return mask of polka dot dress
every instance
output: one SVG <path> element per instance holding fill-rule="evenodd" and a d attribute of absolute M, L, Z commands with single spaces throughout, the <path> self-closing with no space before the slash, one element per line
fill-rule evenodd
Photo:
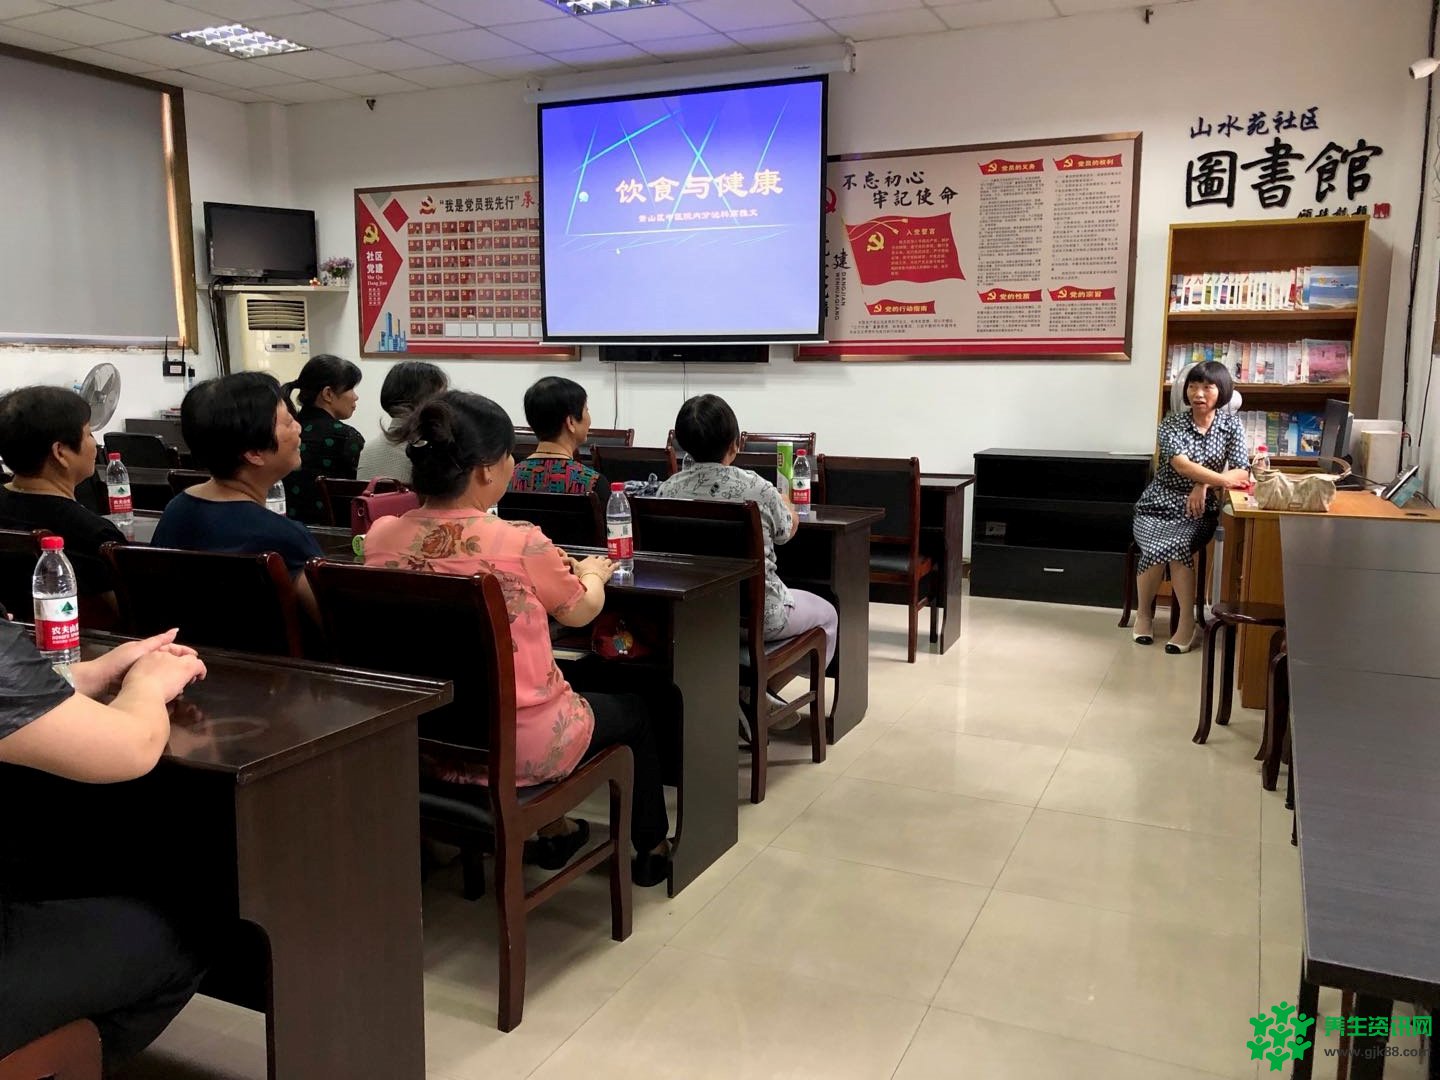
<path fill-rule="evenodd" d="M 1200 518 L 1186 516 L 1187 500 L 1195 482 L 1180 475 L 1169 462 L 1178 455 L 1215 472 L 1250 467 L 1243 428 L 1235 413 L 1217 412 L 1207 433 L 1196 430 L 1189 409 L 1167 415 L 1158 428 L 1160 467 L 1134 508 L 1133 535 L 1141 553 L 1137 569 L 1141 572 L 1158 563 L 1174 561 L 1192 568 L 1195 552 L 1209 542 L 1218 524 L 1219 504 L 1215 490 L 1207 491 L 1205 511 Z"/>

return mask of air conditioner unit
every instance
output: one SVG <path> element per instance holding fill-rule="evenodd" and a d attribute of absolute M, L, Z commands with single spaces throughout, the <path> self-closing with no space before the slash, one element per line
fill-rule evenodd
<path fill-rule="evenodd" d="M 245 370 L 270 372 L 282 383 L 295 379 L 310 356 L 307 298 L 259 293 L 243 293 L 239 295 L 240 307 L 239 331 L 241 367 Z"/>

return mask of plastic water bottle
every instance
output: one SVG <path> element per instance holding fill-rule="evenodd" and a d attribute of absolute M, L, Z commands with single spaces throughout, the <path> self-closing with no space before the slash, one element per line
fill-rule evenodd
<path fill-rule="evenodd" d="M 617 573 L 628 575 L 633 573 L 634 561 L 633 519 L 630 505 L 622 482 L 613 482 L 611 486 L 611 492 L 606 511 L 607 548 L 609 558 L 616 563 Z"/>
<path fill-rule="evenodd" d="M 286 497 L 283 482 L 276 481 L 267 492 L 265 503 L 267 509 L 284 516 L 287 512 Z"/>
<path fill-rule="evenodd" d="M 123 531 L 133 526 L 133 505 L 130 478 L 118 452 L 109 452 L 107 456 L 106 481 L 108 500 L 108 511 L 106 516 Z"/>
<path fill-rule="evenodd" d="M 1252 478 L 1257 472 L 1270 471 L 1272 467 L 1268 447 L 1264 444 L 1260 444 L 1256 449 L 1255 455 L 1252 465 Z"/>
<path fill-rule="evenodd" d="M 798 515 L 803 518 L 808 517 L 811 509 L 811 475 L 810 466 L 806 450 L 798 449 L 795 453 L 791 483 L 791 501 Z"/>
<path fill-rule="evenodd" d="M 73 567 L 65 555 L 63 537 L 52 535 L 41 538 L 42 553 L 32 578 L 36 647 L 52 664 L 71 664 L 80 661 L 77 581 Z"/>

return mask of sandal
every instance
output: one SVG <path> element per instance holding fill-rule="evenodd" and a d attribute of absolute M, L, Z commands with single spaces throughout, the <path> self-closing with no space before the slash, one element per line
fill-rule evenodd
<path fill-rule="evenodd" d="M 589 840 L 590 832 L 589 823 L 583 819 L 575 819 L 576 829 L 568 833 L 550 837 L 538 836 L 524 842 L 523 862 L 549 870 L 558 870 L 564 867 Z"/>

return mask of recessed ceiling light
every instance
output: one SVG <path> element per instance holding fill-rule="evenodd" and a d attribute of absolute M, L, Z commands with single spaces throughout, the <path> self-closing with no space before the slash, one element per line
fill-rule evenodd
<path fill-rule="evenodd" d="M 270 56 L 310 50 L 307 46 L 300 45 L 283 38 L 276 38 L 262 31 L 253 30 L 239 23 L 169 34 L 172 39 L 198 45 L 224 54 L 248 58 Z"/>
<path fill-rule="evenodd" d="M 573 15 L 589 15 L 616 11 L 633 10 L 669 4 L 670 0 L 544 0 L 549 3 Z"/>

